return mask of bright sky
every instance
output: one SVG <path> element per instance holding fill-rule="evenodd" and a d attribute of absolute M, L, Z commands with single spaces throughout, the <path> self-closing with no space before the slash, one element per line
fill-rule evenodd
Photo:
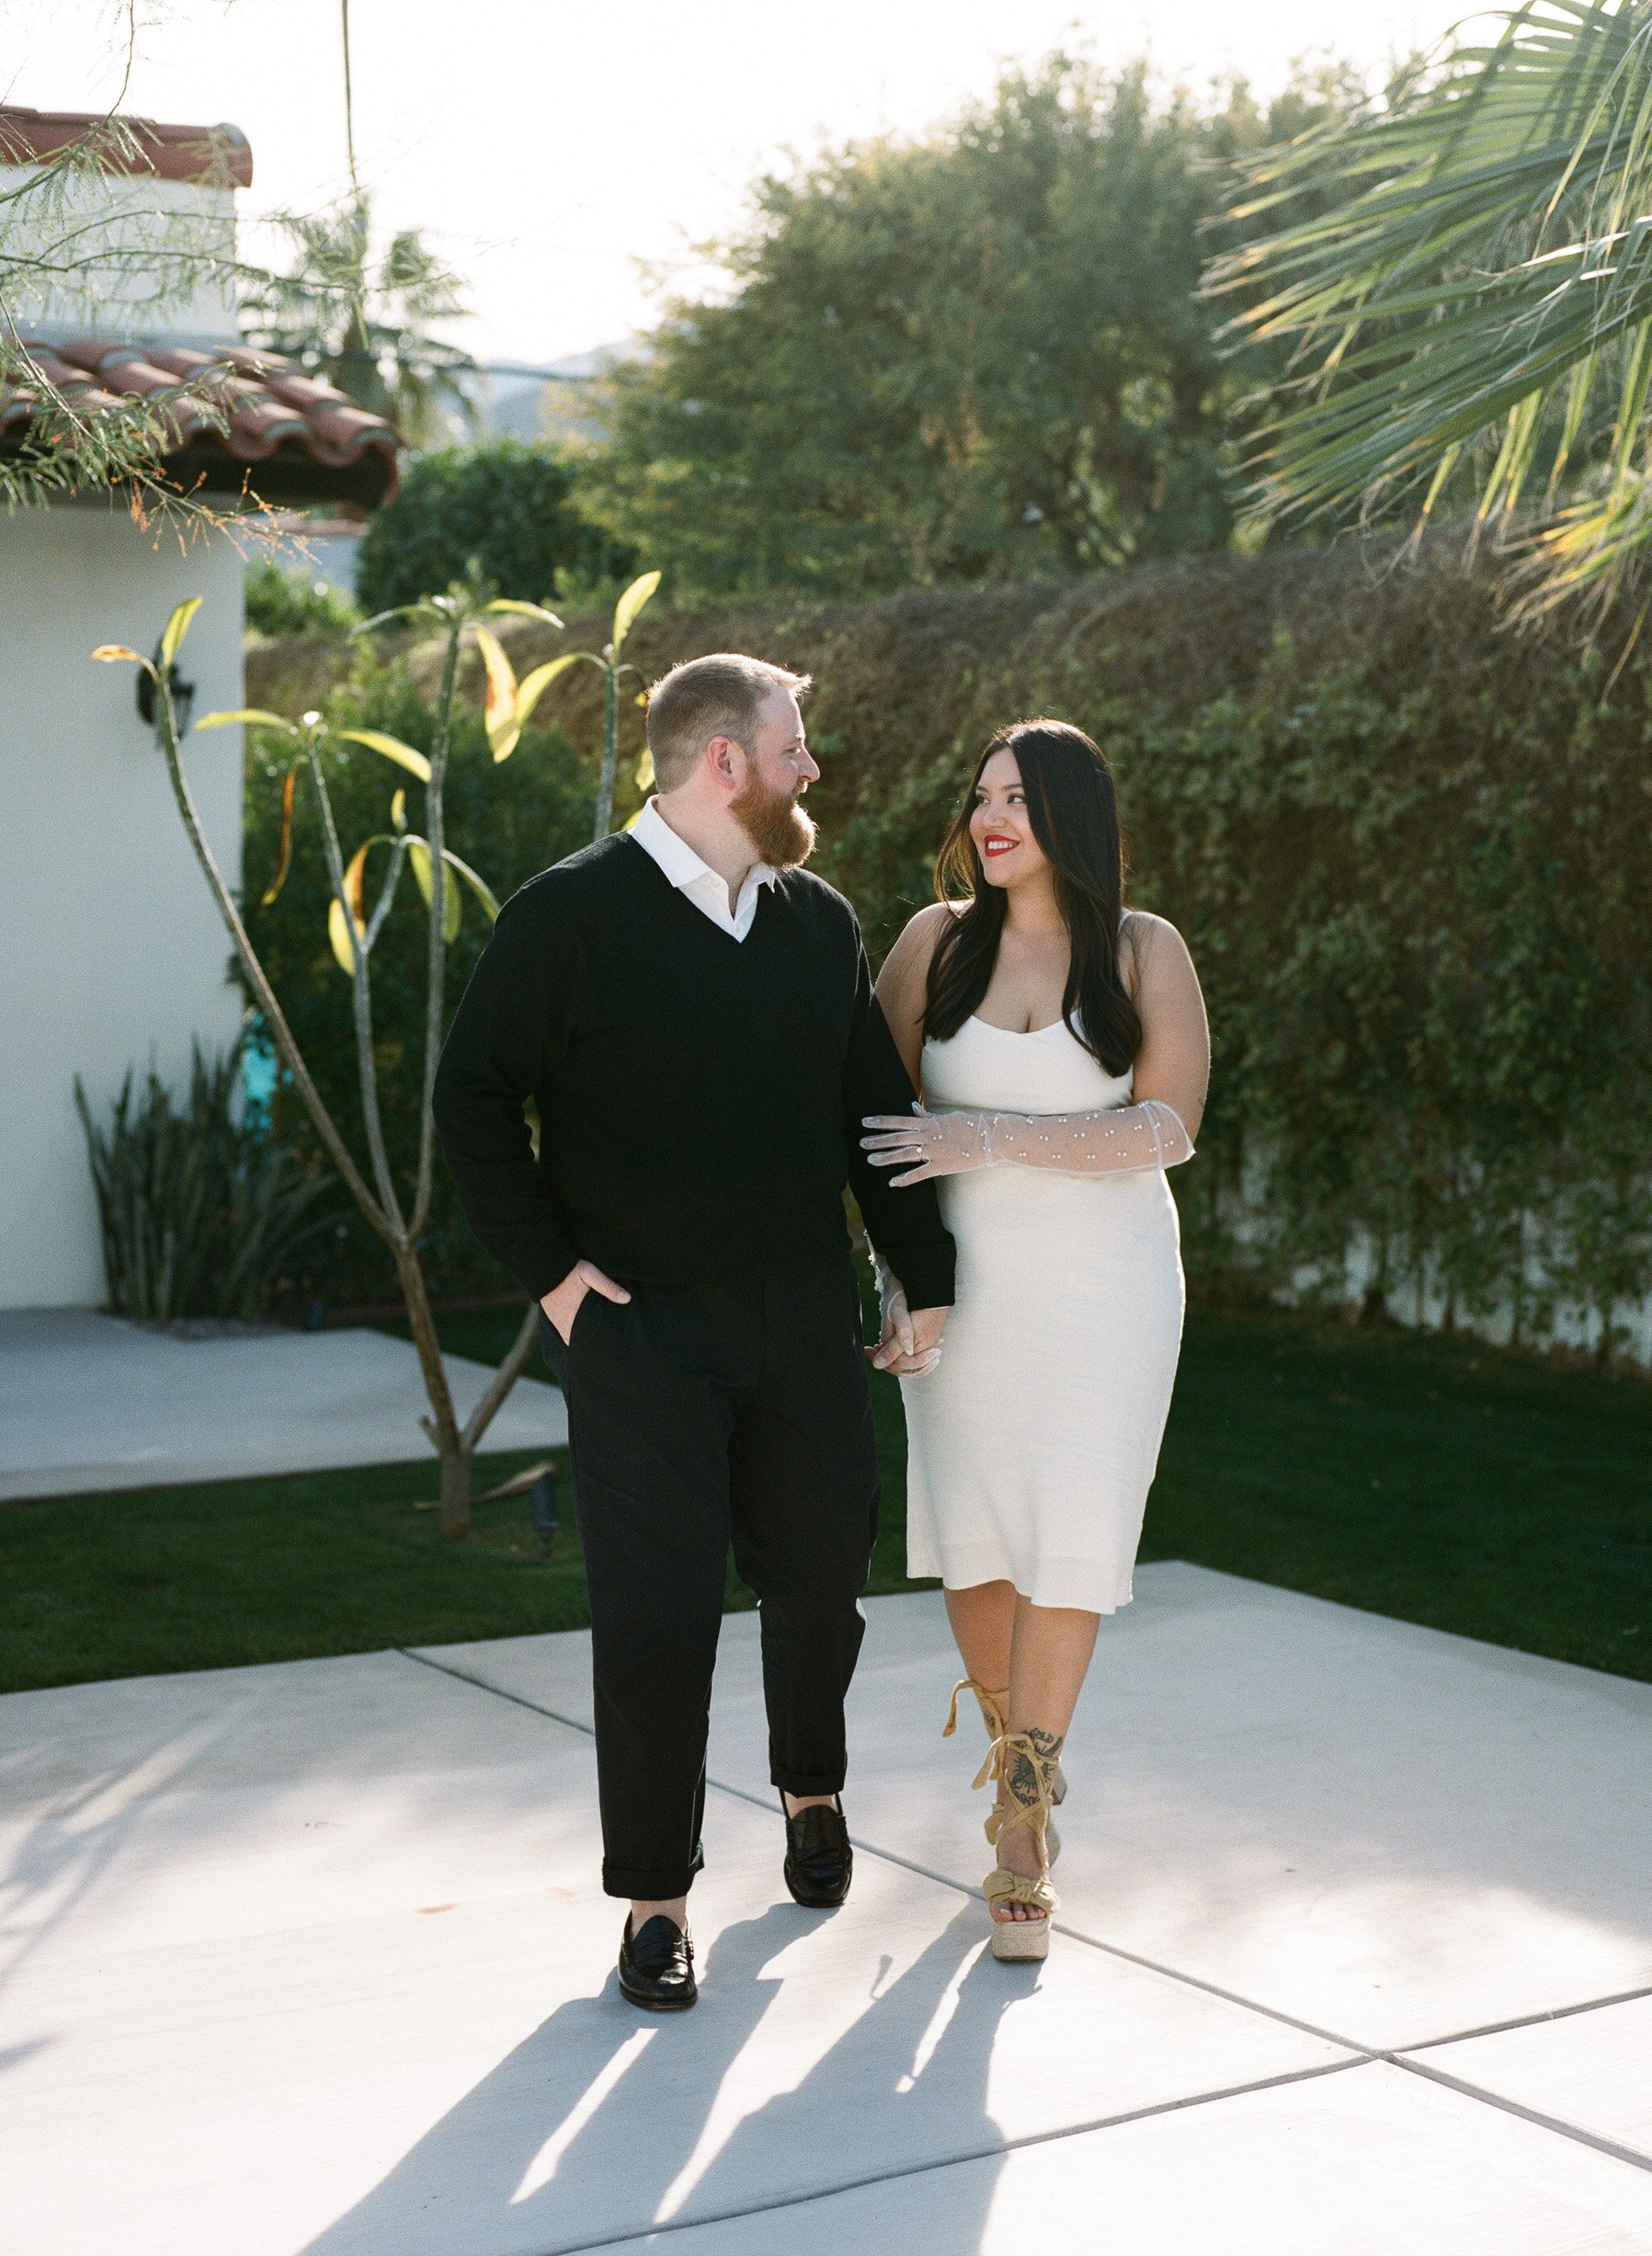
<path fill-rule="evenodd" d="M 1464 11 L 1440 0 L 1370 0 L 1346 13 L 1311 0 L 352 0 L 357 160 L 385 223 L 426 228 L 467 278 L 477 319 L 464 340 L 484 358 L 554 359 L 647 327 L 653 300 L 645 268 L 681 287 L 698 271 L 692 247 L 737 224 L 748 184 L 785 154 L 885 130 L 919 130 L 992 86 L 999 66 L 1074 46 L 1112 65 L 1147 52 L 1163 74 L 1199 82 L 1236 68 L 1265 92 L 1284 81 L 1293 58 L 1325 52 L 1328 32 L 1361 65 L 1437 39 Z M 170 121 L 237 123 L 252 143 L 256 177 L 243 214 L 325 203 L 345 180 L 338 0 L 137 0 L 141 27 L 125 109 Z M 99 109 L 115 100 L 122 81 L 125 10 L 112 0 L 0 0 L 0 96 L 42 109 Z"/>

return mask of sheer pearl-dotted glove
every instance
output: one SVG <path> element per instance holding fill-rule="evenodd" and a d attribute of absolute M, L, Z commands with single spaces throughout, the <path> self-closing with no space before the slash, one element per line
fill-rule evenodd
<path fill-rule="evenodd" d="M 893 1188 L 907 1187 L 935 1177 L 1005 1163 L 1087 1174 L 1168 1168 L 1193 1157 L 1194 1146 L 1175 1109 L 1161 1100 L 1148 1099 L 1124 1107 L 1081 1113 L 1042 1116 L 960 1111 L 934 1115 L 915 1105 L 912 1116 L 870 1116 L 862 1124 L 873 1132 L 861 1139 L 872 1165 L 882 1167 L 906 1166 L 909 1172 L 891 1178 Z"/>

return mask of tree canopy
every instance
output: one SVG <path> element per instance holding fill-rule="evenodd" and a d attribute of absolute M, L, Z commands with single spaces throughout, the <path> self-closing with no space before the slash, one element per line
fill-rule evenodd
<path fill-rule="evenodd" d="M 1229 472 L 1231 416 L 1257 372 L 1219 349 L 1215 336 L 1229 314 L 1196 295 L 1226 159 L 1301 130 L 1345 94 L 1338 74 L 1296 85 L 1265 110 L 1239 85 L 1202 106 L 1184 92 L 1155 93 L 1142 66 L 1115 74 L 1059 56 L 1034 72 L 1006 74 L 992 97 L 929 138 L 858 144 L 759 185 L 749 231 L 722 251 L 732 288 L 724 302 L 674 305 L 645 358 L 618 373 L 609 396 L 610 441 L 592 468 L 600 506 L 613 526 L 688 585 L 712 591 L 789 585 L 855 592 L 906 584 L 1083 569 L 1228 543 L 1234 522 Z"/>
<path fill-rule="evenodd" d="M 628 568 L 631 554 L 583 516 L 575 502 L 575 469 L 554 447 L 509 439 L 436 449 L 411 462 L 396 501 L 376 513 L 360 541 L 355 592 L 368 613 L 406 604 L 466 576 L 473 562 L 483 579 L 514 595 L 547 600 L 607 582 Z"/>

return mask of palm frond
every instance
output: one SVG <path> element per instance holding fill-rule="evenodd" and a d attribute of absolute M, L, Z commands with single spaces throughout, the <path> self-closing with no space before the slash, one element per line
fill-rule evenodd
<path fill-rule="evenodd" d="M 290 215 L 281 221 L 293 249 L 288 272 L 263 278 L 244 301 L 244 327 L 253 342 L 291 356 L 346 391 L 358 405 L 391 419 L 411 443 L 426 443 L 440 434 L 443 405 L 474 421 L 473 382 L 478 366 L 470 354 L 438 333 L 441 325 L 466 314 L 462 279 L 416 229 L 399 232 L 376 257 L 370 200 L 364 195 L 325 214 Z"/>
<path fill-rule="evenodd" d="M 1311 187 L 1317 208 L 1212 263 L 1204 287 L 1240 299 L 1230 336 L 1288 345 L 1290 368 L 1252 459 L 1253 511 L 1270 519 L 1409 511 L 1421 526 L 1449 491 L 1472 490 L 1475 523 L 1514 544 L 1521 560 L 1518 609 L 1535 617 L 1581 592 L 1608 603 L 1640 569 L 1652 531 L 1648 401 L 1652 387 L 1652 8 L 1643 0 L 1530 0 L 1489 44 L 1461 47 L 1384 102 L 1250 161 L 1229 212 L 1251 229 Z"/>

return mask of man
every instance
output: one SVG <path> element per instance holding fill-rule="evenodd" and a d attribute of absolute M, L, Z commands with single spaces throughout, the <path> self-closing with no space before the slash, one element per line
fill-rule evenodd
<path fill-rule="evenodd" d="M 852 1859 L 840 1800 L 845 1769 L 844 1700 L 865 1627 L 858 1604 L 875 1533 L 879 1479 L 843 1192 L 851 1182 L 877 1249 L 901 1286 L 873 1360 L 899 1371 L 928 1367 L 952 1297 L 953 1251 L 929 1187 L 895 1192 L 859 1149 L 863 1117 L 910 1109 L 914 1092 L 874 998 L 854 913 L 835 890 L 801 869 L 816 835 L 798 801 L 819 771 L 808 750 L 799 703 L 808 678 L 727 653 L 679 665 L 650 693 L 646 728 L 660 791 L 633 826 L 542 873 L 506 904 L 461 1005 L 437 1075 L 435 1118 L 471 1226 L 541 1304 L 544 1350 L 568 1397 L 571 1465 L 591 1609 L 604 1890 L 631 1902 L 618 1957 L 621 1989 L 638 2006 L 671 2011 L 695 2001 L 686 1897 L 700 1865 L 708 1710 L 729 1547 L 759 1600 L 772 1771 L 786 1816 L 785 1879 L 799 1903 L 833 1906 L 847 1895 Z M 537 1157 L 523 1109 L 532 1097 L 539 1117 Z"/>

